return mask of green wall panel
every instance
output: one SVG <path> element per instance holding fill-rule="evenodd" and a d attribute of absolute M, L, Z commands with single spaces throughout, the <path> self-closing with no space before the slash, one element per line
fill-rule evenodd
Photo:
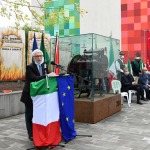
<path fill-rule="evenodd" d="M 46 2 L 45 5 L 46 11 L 51 12 L 60 12 L 60 9 L 65 11 L 66 17 L 69 17 L 70 19 L 64 22 L 62 22 L 62 17 L 60 13 L 59 16 L 59 23 L 57 25 L 53 25 L 53 23 L 50 23 L 49 26 L 45 26 L 45 32 L 50 34 L 51 36 L 55 36 L 57 31 L 61 37 L 75 35 L 79 35 L 80 33 L 80 16 L 79 12 L 77 12 L 75 7 L 75 3 L 79 3 L 79 0 L 57 0 L 50 2 Z M 45 18 L 45 21 L 47 21 L 47 18 Z"/>

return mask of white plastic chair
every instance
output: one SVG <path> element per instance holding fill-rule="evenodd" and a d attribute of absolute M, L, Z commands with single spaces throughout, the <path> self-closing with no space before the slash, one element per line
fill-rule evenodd
<path fill-rule="evenodd" d="M 146 93 L 145 89 L 143 89 L 144 91 L 144 98 L 146 98 Z"/>
<path fill-rule="evenodd" d="M 126 97 L 128 102 L 129 107 L 130 107 L 128 97 L 128 93 L 126 92 L 121 92 L 121 82 L 118 80 L 112 80 L 111 84 L 112 86 L 113 92 L 116 93 L 117 92 L 121 94 L 121 98 Z M 122 100 L 122 105 L 123 103 L 123 98 Z"/>
<path fill-rule="evenodd" d="M 131 104 L 132 94 L 136 94 L 138 92 L 134 90 L 130 90 L 128 91 L 129 95 L 128 102 L 129 108 Z"/>
<path fill-rule="evenodd" d="M 130 106 L 132 98 L 132 94 L 136 94 L 138 92 L 134 90 L 130 90 L 128 91 L 129 95 L 129 100 L 127 101 L 129 101 L 128 103 Z M 144 89 L 144 98 L 146 98 L 146 91 Z"/>

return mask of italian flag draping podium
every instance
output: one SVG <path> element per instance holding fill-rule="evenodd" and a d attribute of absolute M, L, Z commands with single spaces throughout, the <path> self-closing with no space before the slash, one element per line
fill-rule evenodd
<path fill-rule="evenodd" d="M 56 146 L 61 142 L 62 138 L 67 142 L 71 140 L 76 137 L 76 133 L 74 125 L 74 80 L 72 76 L 60 76 L 56 77 L 50 77 L 46 79 L 43 79 L 37 82 L 32 82 L 30 86 L 30 94 L 33 101 L 33 121 L 32 119 L 33 125 L 33 139 L 34 145 L 38 147 L 47 146 Z M 47 88 L 47 83 L 48 81 L 49 88 Z"/>

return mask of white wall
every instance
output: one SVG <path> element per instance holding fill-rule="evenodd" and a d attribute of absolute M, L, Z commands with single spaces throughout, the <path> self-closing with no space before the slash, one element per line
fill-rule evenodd
<path fill-rule="evenodd" d="M 80 8 L 83 8 L 87 10 L 89 12 L 85 14 L 84 13 L 83 18 L 81 15 L 80 22 L 80 32 L 81 34 L 90 33 L 95 33 L 106 36 L 110 36 L 111 32 L 112 33 L 112 37 L 117 39 L 121 39 L 121 4 L 120 0 L 80 0 Z"/>
<path fill-rule="evenodd" d="M 111 32 L 112 33 L 112 37 L 117 39 L 121 39 L 121 4 L 120 0 L 80 0 L 80 8 L 83 8 L 87 10 L 89 12 L 80 17 L 80 32 L 81 34 L 90 33 L 95 33 L 106 36 L 110 36 Z M 31 1 L 32 5 L 40 6 L 39 5 L 37 1 L 37 0 L 33 0 Z M 44 0 L 38 0 L 38 1 L 43 4 Z M 33 24 L 34 26 L 34 23 Z"/>

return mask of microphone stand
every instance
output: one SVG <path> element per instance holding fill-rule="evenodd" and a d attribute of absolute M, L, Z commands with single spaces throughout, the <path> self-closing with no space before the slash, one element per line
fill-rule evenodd
<path fill-rule="evenodd" d="M 56 65 L 56 68 L 58 68 L 64 71 L 65 71 L 65 72 L 80 78 L 83 80 L 87 81 L 91 83 L 93 83 L 93 82 L 84 78 L 83 77 L 69 71 L 65 70 L 62 66 L 58 65 Z"/>
<path fill-rule="evenodd" d="M 93 82 L 84 78 L 83 77 L 76 74 L 68 71 L 63 68 L 64 67 L 60 65 L 55 63 L 55 62 L 52 61 L 51 64 L 55 66 L 57 67 L 55 68 L 58 68 L 66 72 L 67 73 L 68 73 L 82 79 L 83 80 L 87 81 L 91 83 L 93 83 Z"/>

